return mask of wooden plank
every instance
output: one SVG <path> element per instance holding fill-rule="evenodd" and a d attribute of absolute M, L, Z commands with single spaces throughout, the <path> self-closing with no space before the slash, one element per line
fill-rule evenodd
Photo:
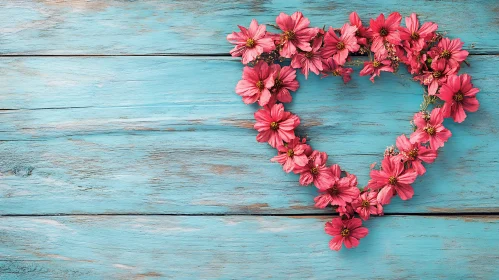
<path fill-rule="evenodd" d="M 497 264 L 499 257 L 498 248 L 492 249 L 499 243 L 499 218 L 495 216 L 463 217 L 429 217 L 387 216 L 367 223 L 370 233 L 355 250 L 330 251 L 328 247 L 329 236 L 322 231 L 327 218 L 321 217 L 257 217 L 251 216 L 199 217 L 169 216 L 81 216 L 77 217 L 0 217 L 0 273 L 4 279 L 152 279 L 161 277 L 167 279 L 226 279 L 259 278 L 328 279 L 332 277 L 340 279 L 494 279 L 499 271 Z"/>
<path fill-rule="evenodd" d="M 232 59 L 144 57 L 84 58 L 25 58 L 4 58 L 0 60 L 1 105 L 0 144 L 0 196 L 1 214 L 116 213 L 325 213 L 312 207 L 315 189 L 300 187 L 296 175 L 285 174 L 278 165 L 268 161 L 275 153 L 270 147 L 256 142 L 252 116 L 256 106 L 245 106 L 233 90 L 241 74 L 241 65 Z M 401 76 L 385 75 L 373 85 L 366 77 L 355 76 L 350 84 L 344 86 L 340 79 L 311 77 L 307 82 L 299 75 L 301 86 L 290 108 L 301 116 L 304 124 L 301 135 L 309 135 L 313 146 L 332 155 L 330 160 L 358 175 L 361 185 L 367 182 L 370 163 L 380 160 L 384 148 L 393 143 L 397 135 L 410 132 L 409 121 L 421 102 L 421 87 L 401 72 Z M 415 198 L 406 202 L 397 200 L 385 209 L 387 213 L 442 212 L 497 212 L 497 193 L 499 165 L 495 156 L 499 151 L 497 124 L 499 120 L 499 79 L 485 73 L 494 73 L 499 56 L 472 56 L 470 60 L 472 67 L 464 69 L 473 76 L 475 84 L 483 90 L 479 95 L 481 109 L 460 125 L 447 123 L 454 134 L 426 175 L 417 181 Z"/>
<path fill-rule="evenodd" d="M 277 15 L 281 12 L 292 13 L 299 10 L 311 19 L 312 24 L 317 26 L 332 25 L 339 27 L 348 21 L 348 15 L 353 11 L 358 11 L 365 22 L 382 12 L 389 13 L 395 9 L 405 16 L 409 16 L 413 12 L 418 13 L 422 21 L 433 21 L 438 23 L 441 31 L 446 32 L 453 37 L 460 37 L 473 54 L 486 53 L 490 54 L 499 52 L 499 33 L 490 31 L 499 29 L 499 2 L 486 0 L 474 1 L 439 1 L 424 5 L 419 1 L 378 0 L 374 1 L 354 0 L 346 2 L 327 2 L 315 0 L 305 2 L 284 0 L 272 1 L 161 1 L 155 0 L 133 1 L 119 1 L 115 0 L 95 1 L 78 0 L 66 1 L 40 0 L 12 0 L 0 2 L 0 31 L 1 37 L 0 54 L 110 54 L 196 54 L 228 53 L 230 47 L 225 39 L 226 35 L 236 29 L 238 24 L 247 26 L 253 17 L 262 23 L 274 23 Z"/>

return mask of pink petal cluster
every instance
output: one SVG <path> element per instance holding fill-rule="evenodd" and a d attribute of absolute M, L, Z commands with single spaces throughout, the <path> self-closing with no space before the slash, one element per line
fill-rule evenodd
<path fill-rule="evenodd" d="M 357 181 L 355 176 L 349 176 L 340 178 L 341 175 L 341 171 L 339 166 L 336 164 L 331 167 L 331 173 L 334 179 L 330 183 L 330 185 L 325 188 L 319 188 L 320 194 L 314 199 L 316 207 L 320 208 L 324 208 L 329 205 L 336 206 L 346 206 L 347 203 L 350 203 L 359 196 L 360 192 L 359 188 L 357 186 Z"/>
<path fill-rule="evenodd" d="M 441 100 L 445 101 L 442 110 L 445 117 L 451 116 L 455 122 L 462 123 L 466 117 L 465 111 L 470 112 L 476 112 L 479 107 L 479 103 L 475 96 L 479 92 L 479 88 L 474 88 L 471 82 L 471 76 L 464 74 L 459 76 L 453 75 L 448 78 L 446 83 L 442 87 L 438 96 Z"/>
<path fill-rule="evenodd" d="M 373 44 L 372 42 L 371 51 L 378 52 L 385 48 L 385 42 L 387 42 L 396 45 L 400 45 L 401 39 L 398 31 L 402 17 L 398 12 L 392 12 L 385 21 L 385 17 L 384 14 L 380 14 L 376 20 L 370 19 L 370 28 L 372 32 Z"/>
<path fill-rule="evenodd" d="M 382 204 L 388 204 L 396 192 L 402 200 L 407 200 L 413 197 L 414 191 L 411 185 L 415 180 L 417 176 L 417 172 L 412 169 L 405 169 L 403 162 L 392 157 L 387 157 L 381 162 L 382 166 L 382 170 L 372 170 L 370 174 L 371 179 L 368 185 L 368 187 L 374 190 L 380 189 L 378 196 L 378 201 Z"/>
<path fill-rule="evenodd" d="M 279 163 L 283 165 L 283 170 L 288 173 L 298 168 L 302 168 L 306 166 L 309 162 L 309 160 L 306 152 L 310 147 L 309 145 L 302 143 L 298 137 L 296 137 L 288 143 L 279 145 L 277 148 L 279 154 L 270 160 Z"/>
<path fill-rule="evenodd" d="M 404 135 L 400 135 L 396 140 L 396 145 L 399 151 L 398 158 L 401 162 L 409 164 L 409 168 L 411 168 L 416 171 L 418 175 L 423 175 L 426 171 L 425 167 L 423 166 L 422 162 L 429 163 L 433 163 L 437 157 L 437 151 L 433 149 L 424 146 L 419 142 L 413 143 Z"/>
<path fill-rule="evenodd" d="M 444 144 L 452 135 L 450 131 L 443 126 L 444 116 L 441 108 L 434 108 L 429 117 L 424 114 L 415 114 L 413 121 L 416 126 L 416 131 L 411 134 L 410 139 L 411 143 L 425 143 L 429 142 L 432 149 L 437 149 L 444 146 Z"/>
<path fill-rule="evenodd" d="M 282 103 L 288 103 L 292 101 L 292 97 L 289 91 L 295 91 L 299 88 L 299 84 L 296 78 L 296 70 L 289 66 L 282 67 L 278 64 L 273 64 L 271 67 L 272 75 L 274 79 L 274 83 L 272 88 L 270 89 L 271 95 L 269 102 L 270 106 L 274 104 L 278 101 Z"/>
<path fill-rule="evenodd" d="M 453 68 L 459 68 L 460 63 L 464 61 L 467 57 L 469 53 L 465 50 L 462 50 L 463 42 L 459 39 L 450 40 L 449 38 L 444 38 L 438 43 L 439 44 L 428 51 L 432 59 L 443 59 L 447 61 Z"/>
<path fill-rule="evenodd" d="M 353 71 L 353 69 L 344 67 L 343 66 L 336 63 L 332 57 L 324 60 L 322 60 L 322 69 L 323 67 L 322 73 L 323 77 L 327 77 L 328 75 L 337 76 L 341 76 L 345 84 L 349 82 L 352 78 L 351 79 L 351 74 Z"/>
<path fill-rule="evenodd" d="M 378 201 L 376 192 L 370 191 L 372 192 L 364 192 L 359 196 L 352 202 L 352 206 L 356 213 L 358 213 L 362 220 L 368 220 L 371 215 L 380 215 L 383 213 L 383 209 L 382 205 Z"/>
<path fill-rule="evenodd" d="M 415 50 L 422 50 L 425 46 L 426 42 L 434 37 L 435 32 L 438 28 L 437 24 L 430 22 L 425 22 L 420 28 L 420 23 L 415 13 L 412 13 L 411 16 L 406 18 L 406 27 L 399 27 L 400 39 L 405 41 L 409 43 L 409 47 Z"/>
<path fill-rule="evenodd" d="M 290 16 L 282 12 L 276 19 L 276 23 L 283 32 L 280 36 L 279 48 L 281 57 L 290 58 L 300 50 L 306 52 L 313 50 L 309 42 L 317 35 L 317 28 L 309 28 L 310 22 L 307 18 L 305 18 L 301 12 L 296 12 Z"/>
<path fill-rule="evenodd" d="M 368 228 L 362 227 L 362 222 L 359 218 L 355 218 L 344 220 L 340 218 L 333 218 L 332 221 L 326 223 L 325 228 L 326 233 L 334 237 L 329 244 L 330 248 L 333 250 L 339 251 L 344 243 L 346 248 L 353 248 L 358 246 L 360 242 L 359 241 L 360 239 L 365 237 L 368 233 Z"/>
<path fill-rule="evenodd" d="M 349 17 L 350 23 L 352 25 L 356 27 L 357 27 L 357 31 L 355 33 L 356 39 L 357 37 L 357 42 L 358 44 L 363 46 L 367 46 L 368 42 L 369 41 L 367 40 L 372 38 L 372 33 L 370 29 L 363 26 L 362 22 L 360 18 L 356 12 L 352 12 Z"/>
<path fill-rule="evenodd" d="M 243 70 L 242 80 L 240 80 L 236 86 L 236 93 L 241 96 L 245 104 L 249 104 L 257 102 L 260 106 L 264 106 L 268 104 L 271 98 L 270 90 L 274 85 L 274 77 L 271 70 L 270 66 L 264 62 L 260 62 L 253 67 L 245 66 Z"/>
<path fill-rule="evenodd" d="M 304 186 L 309 185 L 313 183 L 318 189 L 323 189 L 327 188 L 334 178 L 333 177 L 330 169 L 326 166 L 328 155 L 324 152 L 314 151 L 309 157 L 308 163 L 303 167 L 299 167 L 295 169 L 295 172 L 300 174 L 299 183 Z"/>
<path fill-rule="evenodd" d="M 293 56 L 291 63 L 291 67 L 301 69 L 301 73 L 304 74 L 305 78 L 308 78 L 309 71 L 311 71 L 317 75 L 323 70 L 322 67 L 321 53 L 320 49 L 322 44 L 322 38 L 317 38 L 313 40 L 312 46 L 310 51 L 304 52 L 300 52 Z"/>
<path fill-rule="evenodd" d="M 254 60 L 261 54 L 264 52 L 269 52 L 275 49 L 274 43 L 271 37 L 267 36 L 266 27 L 265 25 L 258 25 L 258 21 L 252 19 L 249 30 L 242 26 L 238 26 L 241 32 L 234 32 L 227 36 L 227 40 L 232 44 L 236 45 L 230 52 L 231 56 L 237 57 L 242 56 L 242 63 L 246 64 Z"/>
<path fill-rule="evenodd" d="M 230 55 L 241 57 L 244 66 L 242 78 L 236 86 L 236 92 L 246 104 L 258 103 L 262 108 L 256 111 L 254 128 L 258 131 L 257 142 L 266 142 L 277 150 L 277 155 L 270 160 L 281 164 L 285 172 L 299 174 L 299 183 L 304 186 L 315 184 L 319 193 L 314 200 L 316 208 L 332 207 L 339 216 L 326 224 L 325 232 L 333 236 L 329 246 L 333 250 L 339 250 L 344 243 L 347 248 L 356 247 L 369 231 L 362 226 L 362 220 L 368 220 L 371 215 L 383 215 L 383 208 L 397 194 L 403 201 L 412 198 L 414 194 L 413 184 L 418 176 L 424 175 L 426 171 L 425 164 L 433 163 L 438 155 L 438 151 L 450 137 L 451 133 L 443 124 L 445 118 L 450 118 L 459 123 L 465 120 L 467 113 L 478 111 L 479 103 L 476 97 L 479 89 L 474 87 L 468 74 L 457 75 L 469 53 L 462 49 L 464 43 L 459 39 L 447 39 L 437 32 L 437 24 L 430 22 L 421 24 L 414 13 L 405 19 L 405 27 L 400 25 L 402 17 L 397 11 L 386 17 L 382 14 L 370 21 L 370 26 L 365 26 L 356 12 L 350 14 L 350 23 L 344 24 L 341 30 L 310 27 L 310 22 L 300 11 L 290 15 L 282 13 L 275 19 L 281 34 L 267 33 L 265 25 L 259 25 L 255 19 L 251 23 L 249 29 L 239 26 L 240 31 L 227 35 L 229 42 L 235 45 Z M 343 170 L 336 164 L 328 165 L 328 154 L 313 149 L 304 138 L 297 137 L 295 131 L 301 122 L 298 116 L 284 110 L 284 104 L 292 101 L 291 93 L 300 87 L 296 77 L 297 68 L 307 79 L 310 72 L 324 76 L 341 76 L 345 84 L 350 81 L 353 69 L 348 67 L 353 53 L 369 55 L 369 61 L 363 61 L 360 76 L 370 76 L 371 82 L 383 72 L 396 72 L 401 64 L 405 64 L 415 80 L 420 82 L 425 89 L 425 99 L 421 111 L 413 116 L 414 132 L 408 137 L 403 134 L 397 137 L 395 146 L 388 147 L 384 152 L 380 168 L 376 169 L 376 163 L 371 164 L 370 179 L 364 189 L 359 189 L 356 176 Z M 286 59 L 290 66 L 281 65 Z M 353 65 L 360 65 L 358 59 Z"/>
<path fill-rule="evenodd" d="M 267 106 L 255 112 L 254 116 L 257 122 L 255 124 L 253 128 L 259 132 L 256 138 L 258 142 L 268 142 L 271 146 L 275 148 L 283 144 L 283 141 L 289 142 L 295 138 L 294 129 L 300 124 L 300 120 L 297 116 L 285 111 L 283 104 L 276 104 L 271 107 Z"/>
<path fill-rule="evenodd" d="M 451 65 L 447 63 L 446 60 L 441 59 L 437 59 L 432 61 L 431 65 L 431 69 L 421 71 L 424 73 L 413 78 L 416 80 L 418 80 L 423 84 L 428 86 L 428 95 L 436 95 L 439 88 L 440 87 L 447 82 L 447 77 L 454 74 L 458 70 L 449 66 Z"/>
<path fill-rule="evenodd" d="M 360 72 L 360 76 L 372 75 L 371 76 L 370 80 L 374 83 L 374 79 L 376 76 L 380 76 L 381 71 L 390 72 L 394 72 L 394 70 L 392 66 L 391 67 L 391 62 L 388 58 L 386 54 L 386 53 L 381 52 L 375 54 L 375 57 L 373 61 L 364 62 L 364 67 Z"/>
<path fill-rule="evenodd" d="M 357 31 L 357 27 L 348 24 L 344 24 L 340 32 L 340 36 L 337 35 L 334 29 L 330 27 L 324 38 L 324 46 L 322 50 L 322 56 L 327 59 L 332 56 L 336 64 L 342 65 L 346 62 L 349 53 L 357 52 L 360 47 L 357 42 L 357 39 L 355 35 Z"/>

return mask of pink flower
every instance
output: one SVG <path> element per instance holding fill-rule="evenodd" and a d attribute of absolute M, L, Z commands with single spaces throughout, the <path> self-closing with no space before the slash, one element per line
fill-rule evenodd
<path fill-rule="evenodd" d="M 242 26 L 238 26 L 241 32 L 234 32 L 227 36 L 227 40 L 232 44 L 237 45 L 229 53 L 234 57 L 243 56 L 242 64 L 246 64 L 254 60 L 261 54 L 264 52 L 269 52 L 276 48 L 272 39 L 266 36 L 266 26 L 262 24 L 263 25 L 258 25 L 257 21 L 253 19 L 251 22 L 249 30 Z"/>
<path fill-rule="evenodd" d="M 366 46 L 367 44 L 367 39 L 372 37 L 371 31 L 368 28 L 364 27 L 360 18 L 356 12 L 352 12 L 349 17 L 350 20 L 350 24 L 357 27 L 357 31 L 356 31 L 355 35 L 357 39 L 357 44 L 362 45 Z"/>
<path fill-rule="evenodd" d="M 299 52 L 293 56 L 291 63 L 292 68 L 301 68 L 301 73 L 305 75 L 305 78 L 309 78 L 308 77 L 309 70 L 318 75 L 320 71 L 323 71 L 322 67 L 321 54 L 320 50 L 322 42 L 322 38 L 317 38 L 313 40 L 313 45 L 310 51 L 306 52 L 307 53 Z"/>
<path fill-rule="evenodd" d="M 374 77 L 379 76 L 381 71 L 391 72 L 395 72 L 392 66 L 391 65 L 391 61 L 387 58 L 386 53 L 377 53 L 376 52 L 374 61 L 364 62 L 364 67 L 360 72 L 360 76 L 372 75 L 371 76 L 370 80 L 374 83 Z"/>
<path fill-rule="evenodd" d="M 252 68 L 247 66 L 244 67 L 243 71 L 242 80 L 240 80 L 236 86 L 236 93 L 242 97 L 244 103 L 247 104 L 258 102 L 260 106 L 265 106 L 269 101 L 271 97 L 271 94 L 269 90 L 274 84 L 274 78 L 272 75 L 271 70 L 267 63 L 261 61 Z"/>
<path fill-rule="evenodd" d="M 378 194 L 378 201 L 382 204 L 388 204 L 395 191 L 396 191 L 402 200 L 407 200 L 413 197 L 414 191 L 411 185 L 415 180 L 417 176 L 417 172 L 411 169 L 405 170 L 404 167 L 404 163 L 392 157 L 383 159 L 382 164 L 382 170 L 371 170 L 370 175 L 371 179 L 368 185 L 372 190 L 381 189 Z"/>
<path fill-rule="evenodd" d="M 417 130 L 411 134 L 410 139 L 411 143 L 423 143 L 430 142 L 430 147 L 435 150 L 439 148 L 444 146 L 444 142 L 446 142 L 451 135 L 452 135 L 450 131 L 443 126 L 444 115 L 441 108 L 434 108 L 430 114 L 430 118 L 426 121 L 422 121 L 420 115 L 416 114 L 414 118 L 414 122 L 417 126 Z"/>
<path fill-rule="evenodd" d="M 428 85 L 428 95 L 435 95 L 439 87 L 440 86 L 447 81 L 447 77 L 455 73 L 455 69 L 448 64 L 446 60 L 442 59 L 437 59 L 432 61 L 431 65 L 432 71 L 424 71 L 424 75 L 417 76 L 413 79 L 420 80 L 424 85 Z"/>
<path fill-rule="evenodd" d="M 308 156 L 306 157 L 310 157 L 312 155 L 313 151 L 312 147 L 311 146 L 307 144 L 306 143 L 306 138 L 302 138 L 301 140 L 302 144 L 306 144 L 306 146 L 305 153 Z M 294 172 L 297 173 L 299 172 Z"/>
<path fill-rule="evenodd" d="M 279 27 L 283 32 L 281 35 L 280 45 L 281 43 L 280 55 L 287 58 L 291 58 L 295 54 L 297 53 L 297 48 L 303 51 L 307 52 L 312 50 L 312 49 L 309 43 L 316 35 L 318 31 L 316 28 L 309 28 L 310 21 L 306 18 L 305 18 L 301 12 L 296 12 L 290 16 L 284 13 L 280 13 L 280 15 L 276 18 L 276 22 Z"/>
<path fill-rule="evenodd" d="M 324 46 L 322 50 L 322 57 L 327 58 L 332 56 L 336 63 L 337 64 L 342 65 L 346 62 L 349 52 L 357 52 L 360 47 L 357 42 L 355 35 L 357 28 L 346 23 L 341 29 L 341 34 L 339 38 L 332 27 L 330 27 L 324 38 Z"/>
<path fill-rule="evenodd" d="M 274 84 L 271 90 L 271 98 L 268 104 L 275 104 L 277 100 L 283 103 L 287 103 L 291 102 L 292 98 L 290 91 L 296 91 L 300 85 L 296 79 L 296 70 L 289 66 L 285 66 L 281 68 L 280 64 L 273 64 L 271 67 L 272 75 L 274 78 Z"/>
<path fill-rule="evenodd" d="M 471 76 L 464 74 L 459 76 L 455 75 L 450 76 L 440 90 L 439 98 L 445 101 L 445 103 L 442 109 L 445 117 L 451 116 L 455 122 L 461 123 L 466 117 L 465 111 L 470 112 L 476 112 L 479 107 L 479 103 L 475 96 L 479 92 L 479 88 L 474 88 L 471 82 Z"/>
<path fill-rule="evenodd" d="M 357 187 L 351 187 L 348 183 L 348 179 L 344 177 L 334 183 L 334 185 L 326 189 L 322 190 L 320 194 L 314 199 L 316 208 L 324 208 L 329 205 L 336 206 L 344 206 L 348 203 L 352 202 L 356 198 L 357 198 L 360 192 Z"/>
<path fill-rule="evenodd" d="M 335 177 L 331 184 L 326 188 L 319 188 L 321 193 L 314 199 L 316 207 L 320 208 L 324 208 L 329 205 L 333 205 L 344 206 L 352 201 L 359 196 L 360 192 L 356 185 L 356 178 L 349 177 L 345 177 L 341 178 L 335 176 Z M 332 174 L 335 175 L 334 168 Z M 337 168 L 339 171 L 339 166 Z"/>
<path fill-rule="evenodd" d="M 351 68 L 344 68 L 343 66 L 336 64 L 332 57 L 329 58 L 325 60 L 322 60 L 322 65 L 323 69 L 322 72 L 323 76 L 321 77 L 325 77 L 329 74 L 330 74 L 334 76 L 341 76 L 345 84 L 349 82 L 351 79 L 351 74 L 354 70 Z"/>
<path fill-rule="evenodd" d="M 283 167 L 283 170 L 288 173 L 292 171 L 296 166 L 305 167 L 308 163 L 308 158 L 305 152 L 308 145 L 302 143 L 298 136 L 285 145 L 279 145 L 277 148 L 279 154 L 271 159 L 271 161 L 280 163 Z"/>
<path fill-rule="evenodd" d="M 421 51 L 414 51 L 409 48 L 410 47 L 404 46 L 405 51 L 406 50 L 407 51 L 406 55 L 398 55 L 402 62 L 407 65 L 410 74 L 415 75 L 421 74 L 422 70 L 426 70 L 427 69 L 426 64 L 427 54 L 423 53 L 422 55 Z M 409 44 L 407 42 L 403 42 L 404 45 L 405 45 Z"/>
<path fill-rule="evenodd" d="M 268 142 L 271 146 L 275 148 L 282 144 L 283 141 L 290 142 L 295 137 L 294 130 L 299 124 L 300 122 L 299 118 L 289 112 L 285 112 L 283 104 L 276 104 L 271 107 L 267 106 L 257 111 L 254 115 L 257 122 L 253 127 L 259 132 L 256 138 L 258 142 Z"/>
<path fill-rule="evenodd" d="M 350 248 L 357 247 L 360 239 L 365 237 L 368 233 L 368 228 L 362 227 L 362 223 L 361 219 L 355 218 L 344 220 L 341 218 L 333 218 L 332 221 L 326 223 L 325 228 L 326 233 L 334 237 L 329 243 L 329 247 L 333 250 L 339 251 L 344 243 L 346 248 Z"/>
<path fill-rule="evenodd" d="M 408 162 L 412 168 L 416 171 L 418 175 L 423 175 L 426 171 L 425 167 L 422 165 L 422 161 L 428 163 L 433 163 L 437 156 L 437 150 L 429 149 L 419 143 L 411 143 L 409 139 L 404 135 L 400 135 L 396 140 L 396 145 L 399 151 L 399 158 L 404 162 Z"/>
<path fill-rule="evenodd" d="M 355 212 L 351 204 L 347 204 L 344 206 L 335 206 L 336 208 L 336 212 L 340 214 L 338 215 L 341 217 L 345 216 L 347 218 L 352 218 L 355 214 Z"/>
<path fill-rule="evenodd" d="M 398 30 L 402 17 L 398 12 L 394 12 L 389 15 L 385 22 L 384 14 L 380 14 L 376 20 L 370 19 L 370 28 L 372 32 L 373 42 L 371 47 L 371 51 L 377 52 L 384 49 L 384 42 L 387 41 L 392 44 L 396 45 L 400 45 L 400 36 Z"/>
<path fill-rule="evenodd" d="M 368 220 L 371 214 L 375 215 L 378 214 L 378 208 L 377 193 L 372 191 L 370 192 L 365 192 L 360 195 L 357 199 L 352 202 L 352 206 L 359 215 L 363 220 Z"/>
<path fill-rule="evenodd" d="M 435 59 L 441 58 L 447 60 L 451 67 L 456 69 L 456 72 L 459 68 L 459 64 L 466 59 L 469 53 L 465 50 L 462 50 L 462 47 L 464 44 L 459 38 L 452 40 L 448 38 L 443 38 L 438 44 L 438 45 L 430 50 L 429 53 L 432 58 Z"/>
<path fill-rule="evenodd" d="M 420 24 L 416 14 L 412 13 L 410 17 L 406 17 L 406 27 L 399 27 L 400 37 L 401 39 L 409 42 L 412 48 L 416 51 L 421 51 L 425 45 L 425 41 L 429 40 L 434 36 L 434 32 L 438 29 L 438 25 L 434 23 L 430 22 L 425 23 L 419 28 Z"/>
<path fill-rule="evenodd" d="M 315 151 L 310 155 L 308 164 L 306 166 L 302 167 L 297 166 L 294 172 L 296 173 L 300 173 L 300 177 L 299 182 L 302 185 L 308 185 L 312 183 L 319 189 L 325 189 L 331 185 L 334 181 L 334 179 L 329 168 L 326 167 L 327 158 L 327 154 L 324 152 Z"/>
<path fill-rule="evenodd" d="M 415 124 L 416 128 L 420 127 L 424 127 L 427 125 L 429 118 L 430 120 L 430 114 L 425 111 L 423 112 L 418 112 L 414 115 L 413 120 L 414 126 Z"/>

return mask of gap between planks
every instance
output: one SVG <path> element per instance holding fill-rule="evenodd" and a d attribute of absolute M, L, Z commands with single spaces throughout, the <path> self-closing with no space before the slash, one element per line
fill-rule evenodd
<path fill-rule="evenodd" d="M 215 53 L 207 54 L 185 53 L 146 53 L 144 54 L 0 54 L 0 58 L 3 57 L 233 57 L 228 53 Z M 470 53 L 469 56 L 476 56 L 499 55 L 499 52 L 492 52 L 488 53 Z M 354 54 L 350 54 L 349 56 L 358 57 L 367 57 L 367 55 Z"/>
<path fill-rule="evenodd" d="M 0 217 L 58 217 L 81 216 L 191 216 L 195 217 L 212 216 L 216 217 L 231 216 L 257 216 L 280 217 L 288 217 L 292 216 L 297 217 L 308 217 L 331 216 L 337 213 L 300 213 L 280 214 L 236 213 L 225 214 L 223 213 L 191 213 L 193 214 L 185 213 L 186 214 L 178 213 L 94 213 L 96 214 L 88 213 L 78 213 L 74 214 L 60 213 L 54 214 L 1 214 Z M 382 216 L 406 216 L 451 217 L 480 216 L 499 216 L 499 212 L 458 212 L 426 213 L 422 212 L 414 213 L 408 213 L 396 212 L 394 213 L 386 213 Z"/>

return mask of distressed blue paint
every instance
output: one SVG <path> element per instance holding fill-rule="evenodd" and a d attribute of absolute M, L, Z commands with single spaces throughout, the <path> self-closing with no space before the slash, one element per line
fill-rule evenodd
<path fill-rule="evenodd" d="M 0 247 L 0 271 L 3 279 L 14 279 L 18 276 L 30 279 L 151 279 L 158 277 L 165 279 L 241 279 L 245 278 L 310 279 L 440 279 L 495 279 L 499 271 L 497 264 L 499 253 L 493 247 L 499 243 L 499 222 L 497 217 L 450 217 L 385 217 L 366 222 L 372 231 L 355 250 L 343 250 L 338 253 L 330 251 L 327 245 L 330 237 L 323 232 L 323 226 L 327 219 L 318 217 L 169 217 L 165 216 L 143 217 L 78 217 L 0 218 L 1 240 L 10 245 Z"/>
<path fill-rule="evenodd" d="M 1 214 L 114 213 L 323 213 L 311 205 L 316 189 L 300 187 L 296 175 L 282 173 L 280 165 L 268 162 L 275 152 L 269 146 L 255 142 L 256 131 L 252 130 L 254 106 L 245 106 L 234 92 L 234 87 L 241 75 L 241 65 L 232 59 L 132 57 L 116 58 L 11 58 L 0 60 L 0 81 L 5 87 L 1 105 L 10 111 L 2 111 L 0 140 L 8 140 L 0 144 L 3 178 Z M 304 128 L 300 134 L 309 136 L 314 147 L 329 153 L 333 162 L 358 175 L 362 185 L 367 183 L 370 163 L 379 161 L 386 146 L 393 144 L 398 134 L 410 132 L 409 120 L 418 109 L 422 98 L 421 86 L 400 70 L 401 77 L 385 73 L 374 85 L 366 78 L 355 75 L 351 83 L 345 85 L 335 77 L 323 79 L 313 76 L 306 81 L 299 75 L 301 86 L 289 108 L 302 118 Z M 498 60 L 497 56 L 474 56 L 469 59 L 472 66 L 463 70 L 473 75 L 475 84 L 483 90 L 478 94 L 483 107 L 460 125 L 447 122 L 454 135 L 446 145 L 436 163 L 429 166 L 428 173 L 415 184 L 416 196 L 406 203 L 398 200 L 386 208 L 386 213 L 465 212 L 497 212 L 498 165 L 495 156 L 499 151 L 497 124 L 499 120 L 498 99 L 499 80 L 489 78 Z"/>
<path fill-rule="evenodd" d="M 379 0 L 367 2 L 363 0 L 343 1 L 301 1 L 297 0 L 257 1 L 250 0 L 242 1 L 223 0 L 219 1 L 196 0 L 192 1 L 159 1 L 155 0 L 135 1 L 95 1 L 79 0 L 65 1 L 43 0 L 36 1 L 24 0 L 0 2 L 0 30 L 2 34 L 0 48 L 0 53 L 17 54 L 144 54 L 167 53 L 227 53 L 230 48 L 225 39 L 226 35 L 236 29 L 238 24 L 247 26 L 253 17 L 262 23 L 274 23 L 277 15 L 281 12 L 292 13 L 300 9 L 316 26 L 331 25 L 339 27 L 348 20 L 348 15 L 353 11 L 357 11 L 366 22 L 382 12 L 387 13 L 397 10 L 407 17 L 413 12 L 419 13 L 422 21 L 434 21 L 438 23 L 441 31 L 449 32 L 450 36 L 462 38 L 472 53 L 498 53 L 499 34 L 493 31 L 499 29 L 499 2 L 490 0 L 472 1 L 433 1 L 429 2 L 398 0 Z"/>
<path fill-rule="evenodd" d="M 497 1 L 435 2 L 403 1 L 350 1 L 346 3 L 325 3 L 321 1 L 175 1 L 39 1 L 17 0 L 0 2 L 0 54 L 22 54 L 28 57 L 0 57 L 0 128 L 0 254 L 0 279 L 150 279 L 154 278 L 209 279 L 257 278 L 422 279 L 495 279 L 497 274 L 498 216 L 417 217 L 404 215 L 375 218 L 366 223 L 372 232 L 356 250 L 333 253 L 327 248 L 328 236 L 322 232 L 326 216 L 271 217 L 258 214 L 313 214 L 329 212 L 312 208 L 313 188 L 298 187 L 296 175 L 282 173 L 278 165 L 268 162 L 275 151 L 255 141 L 252 114 L 257 107 L 244 105 L 233 91 L 242 71 L 237 59 L 210 57 L 29 57 L 41 54 L 104 54 L 108 55 L 165 53 L 196 54 L 226 53 L 230 48 L 224 37 L 239 24 L 247 25 L 252 18 L 268 24 L 280 12 L 302 11 L 316 24 L 342 24 L 353 9 L 366 18 L 397 9 L 405 16 L 417 11 L 423 21 L 434 20 L 452 37 L 461 37 L 472 54 L 485 54 L 468 58 L 473 67 L 462 69 L 473 76 L 482 106 L 461 125 L 446 122 L 453 134 L 437 161 L 415 185 L 416 195 L 411 201 L 394 200 L 385 213 L 440 213 L 481 212 L 497 215 L 498 155 L 499 83 L 497 76 L 499 33 L 491 31 L 498 28 L 499 5 Z M 313 146 L 332 155 L 329 163 L 339 162 L 344 168 L 359 175 L 361 185 L 367 181 L 369 164 L 380 159 L 382 151 L 401 133 L 410 133 L 409 121 L 421 100 L 421 88 L 402 71 L 401 76 L 385 74 L 374 84 L 357 76 L 346 86 L 339 79 L 311 77 L 307 82 L 300 76 L 301 87 L 289 109 L 303 117 L 300 135 L 308 135 Z M 181 214 L 223 214 L 228 216 L 186 217 Z M 139 216 L 131 214 L 180 214 L 176 216 Z M 70 215 L 66 217 L 30 217 L 30 215 Z M 18 213 L 29 217 L 3 217 Z"/>

